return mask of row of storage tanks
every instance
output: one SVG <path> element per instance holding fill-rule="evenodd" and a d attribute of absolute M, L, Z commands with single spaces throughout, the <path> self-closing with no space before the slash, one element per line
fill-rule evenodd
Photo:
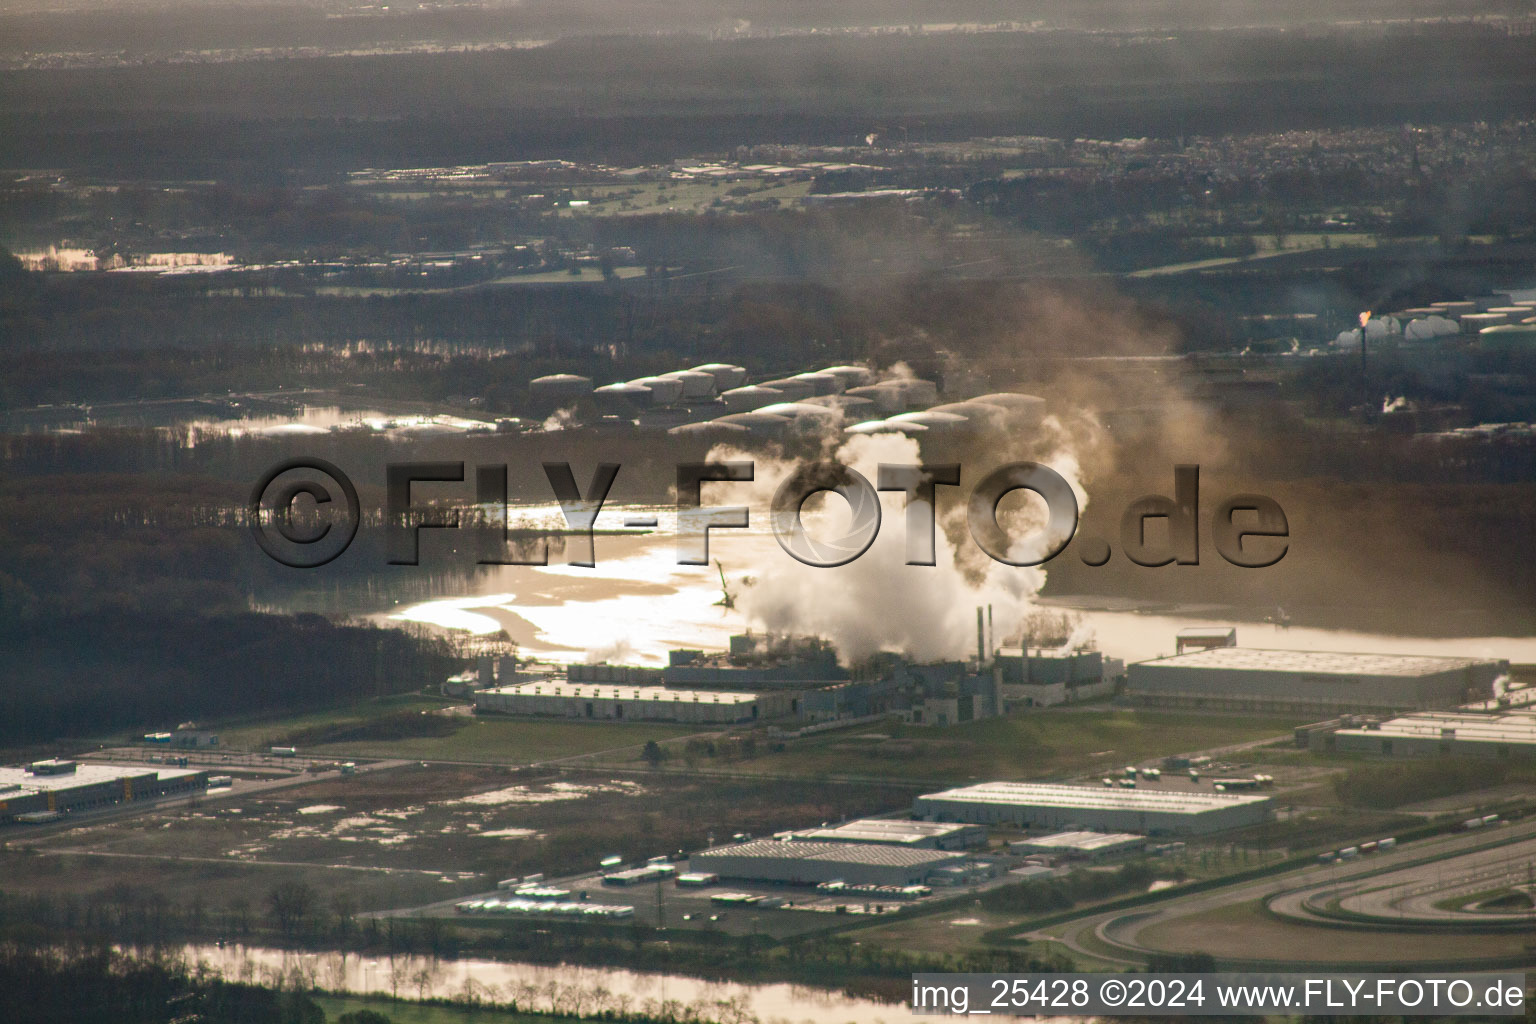
<path fill-rule="evenodd" d="M 1370 319 L 1364 328 L 1368 341 L 1401 335 L 1407 341 L 1426 341 L 1459 335 L 1476 334 L 1486 341 L 1503 342 L 1536 343 L 1536 300 L 1512 300 L 1505 294 L 1471 300 L 1438 302 L 1422 307 L 1414 307 Z M 1358 347 L 1361 331 L 1355 328 L 1340 333 L 1334 343 L 1343 347 Z"/>
<path fill-rule="evenodd" d="M 1507 295 L 1491 295 L 1468 300 L 1443 301 L 1406 309 L 1391 315 L 1401 323 L 1404 337 L 1410 340 L 1423 340 L 1456 334 L 1481 334 L 1489 328 L 1517 328 L 1516 332 L 1503 331 L 1498 333 L 1530 333 L 1536 339 L 1536 300 L 1513 300 Z"/>
<path fill-rule="evenodd" d="M 553 405 L 590 396 L 603 413 L 624 416 L 649 407 L 723 405 L 724 415 L 671 428 L 670 434 L 749 434 L 772 437 L 837 427 L 851 433 L 945 434 L 1037 424 L 1046 410 L 1041 398 L 1015 393 L 995 393 L 962 402 L 940 404 L 935 382 L 906 376 L 880 380 L 865 366 L 839 365 L 748 385 L 744 367 L 713 362 L 681 371 L 593 388 L 589 378 L 564 374 L 538 378 L 529 385 L 533 398 Z"/>
<path fill-rule="evenodd" d="M 548 402 L 573 401 L 590 395 L 604 412 L 633 412 L 637 409 L 722 402 L 730 412 L 744 412 L 775 401 L 796 401 L 800 399 L 842 393 L 845 389 L 869 383 L 870 372 L 862 366 L 834 366 L 821 371 L 804 373 L 754 386 L 745 386 L 748 371 L 740 365 L 709 363 L 687 369 L 593 388 L 591 378 L 569 374 L 550 375 L 530 381 L 530 397 Z"/>
<path fill-rule="evenodd" d="M 714 363 L 660 375 L 641 378 L 594 388 L 591 378 L 572 374 L 554 374 L 534 379 L 529 384 L 530 397 L 537 401 L 555 403 L 575 401 L 590 395 L 602 407 L 632 411 L 638 408 L 696 403 L 713 401 L 721 392 L 737 387 L 745 381 L 748 372 L 743 367 Z"/>
<path fill-rule="evenodd" d="M 672 428 L 672 434 L 736 433 L 773 437 L 838 429 L 847 434 L 899 433 L 911 436 L 945 436 L 1032 426 L 1044 418 L 1045 402 L 1037 397 L 1013 393 L 996 393 L 960 402 L 936 404 L 937 392 L 931 381 L 900 379 L 855 387 L 834 395 L 814 396 L 797 401 L 768 400 L 766 404 L 706 421 Z M 770 400 L 777 396 L 758 396 Z"/>

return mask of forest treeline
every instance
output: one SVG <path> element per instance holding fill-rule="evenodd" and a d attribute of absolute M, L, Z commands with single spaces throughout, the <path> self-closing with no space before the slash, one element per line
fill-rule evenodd
<path fill-rule="evenodd" d="M 81 1024 L 110 1021 L 114 1024 L 168 1024 L 195 1020 L 207 1024 L 326 1024 L 325 1012 L 302 992 L 195 975 L 185 964 L 174 960 L 135 957 L 103 947 L 86 949 L 52 948 L 27 942 L 0 944 L 0 1018 L 11 1024 Z"/>
<path fill-rule="evenodd" d="M 927 139 L 1027 134 L 1113 138 L 1363 124 L 1495 119 L 1526 114 L 1536 39 L 1470 23 L 1395 27 L 1379 33 L 1189 30 L 1134 46 L 1094 33 L 1002 33 L 729 39 L 701 45 L 697 36 L 579 38 L 527 50 L 201 64 L 168 62 L 126 67 L 0 71 L 0 167 L 85 167 L 122 176 L 282 180 L 297 168 L 415 167 L 551 156 L 601 159 L 622 166 L 694 152 L 720 152 L 755 139 L 851 144 L 884 121 L 918 120 Z"/>
<path fill-rule="evenodd" d="M 118 736 L 127 731 L 170 728 L 180 722 L 293 711 L 424 688 L 438 682 L 462 663 L 445 644 L 411 632 L 332 620 L 318 615 L 287 616 L 253 611 L 249 587 L 251 542 L 246 531 L 198 524 L 197 506 L 219 507 L 224 492 L 205 481 L 97 478 L 0 485 L 0 639 L 0 747 L 42 744 L 69 737 Z M 169 509 L 177 514 L 160 522 L 154 513 Z"/>

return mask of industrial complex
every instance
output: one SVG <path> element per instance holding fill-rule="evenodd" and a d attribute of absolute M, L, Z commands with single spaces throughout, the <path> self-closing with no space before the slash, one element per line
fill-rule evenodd
<path fill-rule="evenodd" d="M 1271 817 L 1273 800 L 1264 795 L 1206 792 L 1130 790 L 1106 790 L 1083 786 L 1008 782 L 990 782 L 923 795 L 914 799 L 913 815 L 930 821 L 951 821 L 1024 827 L 1073 828 L 1109 832 L 1133 832 L 1141 834 L 1201 834 L 1260 824 Z"/>

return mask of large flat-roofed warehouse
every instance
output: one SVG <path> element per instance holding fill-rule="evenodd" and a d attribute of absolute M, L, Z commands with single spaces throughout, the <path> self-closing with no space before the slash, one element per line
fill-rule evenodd
<path fill-rule="evenodd" d="M 24 768 L 10 767 L 0 768 L 0 823 L 12 822 L 23 816 L 86 810 L 109 806 L 129 801 L 198 792 L 207 789 L 208 772 L 194 769 L 150 769 L 118 765 L 82 764 L 72 761 L 52 760 L 34 763 Z"/>
<path fill-rule="evenodd" d="M 987 831 L 983 826 L 971 824 L 888 819 L 861 819 L 834 826 L 803 830 L 792 835 L 795 841 L 868 843 L 893 845 L 916 849 L 953 850 L 984 843 Z"/>
<path fill-rule="evenodd" d="M 1083 860 L 1095 862 L 1134 855 L 1145 851 L 1147 840 L 1145 836 L 1128 833 L 1109 833 L 1074 831 L 1046 835 L 1008 843 L 1012 853 L 1027 855 L 1040 854 L 1067 860 Z"/>
<path fill-rule="evenodd" d="M 1428 757 L 1451 754 L 1497 757 L 1536 758 L 1536 711 L 1512 711 L 1504 714 L 1464 713 L 1427 713 L 1413 714 L 1359 727 L 1339 728 L 1333 734 L 1333 749 L 1341 752 L 1373 754 L 1400 757 Z"/>
<path fill-rule="evenodd" d="M 913 814 L 924 819 L 1026 827 L 1068 828 L 1146 834 L 1202 834 L 1258 824 L 1268 820 L 1272 802 L 1268 796 L 1229 793 L 1116 789 L 1066 785 L 1007 782 L 989 782 L 921 796 L 914 799 Z"/>
<path fill-rule="evenodd" d="M 1305 711 L 1327 713 L 1434 709 L 1490 696 L 1494 680 L 1509 671 L 1509 662 L 1466 658 L 1273 650 L 1233 647 L 1215 648 L 1132 664 L 1128 670 L 1128 691 L 1139 703 L 1216 709 Z"/>
<path fill-rule="evenodd" d="M 966 854 L 944 851 L 908 848 L 886 844 L 830 843 L 799 841 L 760 840 L 693 853 L 689 861 L 689 872 L 714 874 L 727 879 L 805 884 L 840 881 L 855 885 L 919 885 L 935 870 L 962 862 Z"/>
<path fill-rule="evenodd" d="M 795 695 L 787 693 L 754 694 L 745 692 L 680 690 L 657 686 L 641 686 L 535 681 L 477 691 L 472 695 L 477 710 L 507 714 L 590 719 L 665 721 L 707 724 L 732 724 L 787 716 L 798 710 Z"/>

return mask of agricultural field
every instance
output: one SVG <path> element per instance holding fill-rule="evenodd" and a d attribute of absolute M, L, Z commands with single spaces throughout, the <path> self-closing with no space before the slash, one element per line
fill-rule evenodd
<path fill-rule="evenodd" d="M 857 731 L 830 733 L 791 742 L 783 752 L 770 754 L 733 766 L 734 770 L 799 776 L 856 777 L 876 776 L 946 783 L 1007 779 L 1051 780 L 1110 770 L 1118 766 L 1150 762 L 1167 755 L 1267 740 L 1286 740 L 1297 721 L 1275 718 L 1111 710 L 1054 710 L 990 719 L 944 728 L 880 725 Z"/>
<path fill-rule="evenodd" d="M 82 894 L 152 877 L 207 876 L 235 887 L 260 868 L 307 869 L 306 878 L 376 890 L 370 907 L 416 905 L 482 889 L 499 878 L 538 871 L 556 874 L 595 870 L 603 857 L 616 854 L 632 859 L 703 847 L 711 835 L 724 840 L 738 831 L 756 835 L 900 807 L 911 797 L 907 790 L 879 786 L 782 783 L 769 790 L 751 780 L 692 779 L 674 776 L 411 764 L 244 797 L 237 792 L 202 799 L 195 806 L 77 827 L 41 838 L 23 851 L 4 855 L 7 891 L 66 882 Z"/>
<path fill-rule="evenodd" d="M 457 702 L 415 694 L 373 700 L 321 712 L 248 724 L 220 731 L 222 747 L 262 751 L 273 745 L 292 745 L 313 756 L 468 761 L 518 765 L 608 751 L 630 751 L 617 760 L 634 760 L 647 740 L 660 742 L 696 734 L 697 727 L 646 723 L 538 721 L 476 716 L 466 713 L 438 714 Z"/>

